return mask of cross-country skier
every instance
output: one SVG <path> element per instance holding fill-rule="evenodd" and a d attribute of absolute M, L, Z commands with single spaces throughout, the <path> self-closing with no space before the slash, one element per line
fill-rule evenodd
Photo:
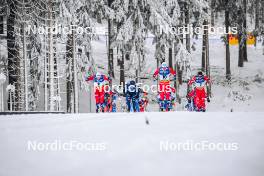
<path fill-rule="evenodd" d="M 195 97 L 195 88 L 193 88 L 187 95 L 186 97 L 188 102 L 186 106 L 184 107 L 189 111 L 195 111 L 196 110 L 194 101 Z"/>
<path fill-rule="evenodd" d="M 86 81 L 93 81 L 94 83 L 94 89 L 96 104 L 96 112 L 104 112 L 105 110 L 105 86 L 106 82 L 111 82 L 111 79 L 107 76 L 98 72 L 96 74 L 91 76 L 86 79 Z"/>
<path fill-rule="evenodd" d="M 157 80 L 157 78 L 159 82 L 159 86 L 158 90 L 159 96 L 158 94 L 159 99 L 158 100 L 160 105 L 162 105 L 163 106 L 160 106 L 161 109 L 159 110 L 163 111 L 164 109 L 163 105 L 164 101 L 169 100 L 170 98 L 171 87 L 170 85 L 171 77 L 173 77 L 173 80 L 176 80 L 176 73 L 172 68 L 168 67 L 166 63 L 164 61 L 159 68 L 155 71 L 153 76 L 154 80 Z"/>
<path fill-rule="evenodd" d="M 200 71 L 199 71 L 197 75 L 192 78 L 188 83 L 189 86 L 193 86 L 193 89 L 187 94 L 188 104 L 193 103 L 194 109 L 195 111 L 204 112 L 206 111 L 205 99 L 206 101 L 206 98 L 209 103 L 210 101 L 206 91 L 206 87 L 209 82 L 209 78 Z"/>
<path fill-rule="evenodd" d="M 145 112 L 149 101 L 148 97 L 148 93 L 147 92 L 143 92 L 140 97 L 139 104 L 140 108 L 140 112 Z"/>
<path fill-rule="evenodd" d="M 106 83 L 105 86 L 106 86 L 104 92 L 105 90 L 104 97 L 104 106 L 105 104 L 104 108 L 104 112 L 111 112 L 112 106 L 112 90 L 110 88 L 108 83 Z"/>
<path fill-rule="evenodd" d="M 118 93 L 114 90 L 112 93 L 112 107 L 111 112 L 117 112 L 117 105 Z"/>
<path fill-rule="evenodd" d="M 115 112 L 117 111 L 116 106 L 118 95 L 119 94 L 115 91 L 112 91 L 109 86 L 109 89 L 106 90 L 105 95 L 105 112 Z"/>
<path fill-rule="evenodd" d="M 176 89 L 172 87 L 171 88 L 170 95 L 170 99 L 168 109 L 168 111 L 170 111 L 174 108 L 172 107 L 175 106 L 176 102 L 175 104 L 176 98 Z"/>
<path fill-rule="evenodd" d="M 158 99 L 161 112 L 162 111 L 170 111 L 172 110 L 174 105 L 175 105 L 176 94 L 174 93 L 176 93 L 175 88 L 171 87 L 170 87 L 168 91 L 167 92 L 168 96 L 169 94 L 168 98 L 167 96 L 162 100 L 161 101 L 160 94 L 158 95 Z"/>
<path fill-rule="evenodd" d="M 126 82 L 125 94 L 127 107 L 127 111 L 129 112 L 133 111 L 131 112 L 137 112 L 141 111 L 139 109 L 139 100 L 141 91 L 139 87 L 137 86 L 135 81 L 133 80 Z"/>

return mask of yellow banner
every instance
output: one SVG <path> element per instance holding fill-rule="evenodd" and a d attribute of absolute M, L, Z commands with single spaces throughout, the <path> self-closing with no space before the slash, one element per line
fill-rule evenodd
<path fill-rule="evenodd" d="M 238 35 L 230 34 L 229 35 L 229 44 L 232 45 L 238 45 L 239 41 L 238 40 Z M 247 36 L 247 45 L 254 45 L 256 43 L 256 39 L 254 35 L 252 34 L 254 33 L 248 33 Z"/>

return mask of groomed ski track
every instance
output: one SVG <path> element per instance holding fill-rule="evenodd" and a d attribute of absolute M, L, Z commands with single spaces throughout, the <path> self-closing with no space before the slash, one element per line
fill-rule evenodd
<path fill-rule="evenodd" d="M 213 176 L 263 176 L 264 170 L 264 113 L 236 112 L 231 113 L 209 112 L 204 113 L 186 112 L 171 112 L 167 113 L 153 112 L 149 113 L 127 113 L 105 114 L 41 114 L 0 116 L 0 176 L 56 176 L 60 175 L 67 176 L 182 176 Z M 104 150 L 96 151 L 86 151 L 78 150 L 36 151 L 28 150 L 28 141 L 42 143 L 58 141 L 65 143 L 72 141 L 76 141 L 80 143 L 104 143 Z M 214 150 L 205 150 L 201 151 L 195 150 L 173 150 L 173 145 L 180 143 L 189 143 L 196 144 L 204 141 L 211 143 L 237 144 L 237 150 L 220 151 Z M 171 148 L 167 150 L 161 148 L 161 142 L 170 144 Z"/>

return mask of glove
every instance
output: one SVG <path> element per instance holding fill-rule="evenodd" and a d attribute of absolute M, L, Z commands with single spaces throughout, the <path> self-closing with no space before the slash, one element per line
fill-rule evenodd
<path fill-rule="evenodd" d="M 210 102 L 210 98 L 208 96 L 207 98 L 207 102 Z"/>
<path fill-rule="evenodd" d="M 109 83 L 112 83 L 112 78 L 109 77 L 108 80 Z"/>

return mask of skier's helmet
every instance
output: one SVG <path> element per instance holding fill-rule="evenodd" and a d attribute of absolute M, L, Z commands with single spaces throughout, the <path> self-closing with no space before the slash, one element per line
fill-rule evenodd
<path fill-rule="evenodd" d="M 130 83 L 130 85 L 136 85 L 136 82 L 133 80 L 131 80 Z"/>
<path fill-rule="evenodd" d="M 197 75 L 202 76 L 203 76 L 203 72 L 202 71 L 198 71 Z"/>
<path fill-rule="evenodd" d="M 164 68 L 168 67 L 166 62 L 163 62 L 161 65 L 162 68 Z"/>
<path fill-rule="evenodd" d="M 99 72 L 96 73 L 96 78 L 100 79 L 98 78 L 100 78 L 102 74 Z"/>

